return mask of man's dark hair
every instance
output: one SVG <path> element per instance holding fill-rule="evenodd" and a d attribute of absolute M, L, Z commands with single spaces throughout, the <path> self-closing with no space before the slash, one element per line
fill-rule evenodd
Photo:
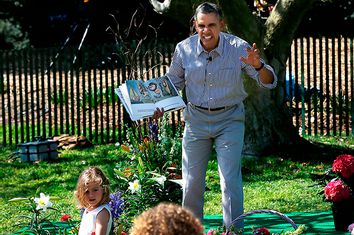
<path fill-rule="evenodd" d="M 222 16 L 222 12 L 221 8 L 217 5 L 213 3 L 207 2 L 203 2 L 205 3 L 200 4 L 196 9 L 194 16 L 194 20 L 198 19 L 197 18 L 197 14 L 200 13 L 204 13 L 206 14 L 211 13 L 215 13 L 221 20 Z"/>

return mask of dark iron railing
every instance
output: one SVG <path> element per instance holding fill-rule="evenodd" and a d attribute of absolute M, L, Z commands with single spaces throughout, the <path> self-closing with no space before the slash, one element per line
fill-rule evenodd
<path fill-rule="evenodd" d="M 19 51 L 4 51 L 0 53 L 1 99 L 1 107 L 2 145 L 11 145 L 33 140 L 38 136 L 46 138 L 65 133 L 72 135 L 84 135 L 94 143 L 113 143 L 125 139 L 125 124 L 130 123 L 130 118 L 123 111 L 123 107 L 115 94 L 113 90 L 127 79 L 135 77 L 148 78 L 160 76 L 167 71 L 165 67 L 169 65 L 174 48 L 174 44 L 161 42 L 159 45 L 149 44 L 144 45 L 136 55 L 136 61 L 125 61 L 125 56 L 117 50 L 116 45 L 85 46 L 78 55 L 75 48 L 65 48 L 57 58 L 55 49 L 31 49 Z M 171 116 L 171 123 L 180 121 L 179 112 L 173 112 Z M 72 60 L 77 56 L 76 67 Z M 140 68 L 152 68 L 149 70 L 144 70 Z M 129 62 L 128 66 L 122 66 Z"/>
<path fill-rule="evenodd" d="M 311 135 L 321 135 L 348 136 L 353 134 L 353 98 L 354 70 L 353 63 L 354 59 L 353 54 L 353 37 L 344 37 L 340 35 L 326 37 L 305 37 L 294 40 L 288 63 L 287 78 L 286 76 L 288 98 L 293 111 L 294 125 L 299 128 L 302 134 Z"/>

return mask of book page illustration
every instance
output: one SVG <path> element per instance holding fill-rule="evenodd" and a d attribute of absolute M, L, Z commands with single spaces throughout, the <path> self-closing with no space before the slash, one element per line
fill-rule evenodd
<path fill-rule="evenodd" d="M 132 104 L 147 103 L 155 103 L 155 101 L 151 96 L 148 90 L 145 86 L 143 82 L 139 80 L 129 80 L 127 81 L 126 82 L 128 91 L 130 99 Z"/>
<path fill-rule="evenodd" d="M 117 88 L 116 92 L 120 99 L 126 110 L 129 114 L 132 120 L 137 120 L 152 116 L 157 108 L 163 109 L 166 111 L 170 111 L 180 109 L 185 107 L 185 104 L 183 100 L 176 89 L 167 76 L 157 78 L 148 80 L 149 81 L 135 80 L 128 80 Z"/>

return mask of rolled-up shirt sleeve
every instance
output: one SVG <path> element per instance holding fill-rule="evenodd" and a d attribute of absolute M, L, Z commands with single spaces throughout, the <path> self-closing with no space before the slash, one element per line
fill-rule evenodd
<path fill-rule="evenodd" d="M 268 69 L 273 75 L 273 83 L 267 84 L 266 84 L 261 81 L 259 73 L 255 70 L 253 66 L 249 65 L 244 64 L 246 63 L 241 62 L 244 66 L 243 68 L 246 73 L 252 78 L 256 80 L 258 85 L 265 88 L 270 89 L 276 88 L 278 79 L 275 73 L 273 68 L 269 65 L 265 63 L 263 59 L 261 59 L 261 62 L 264 63 L 264 67 Z"/>
<path fill-rule="evenodd" d="M 181 51 L 180 53 L 179 45 L 177 45 L 173 55 L 172 61 L 169 68 L 168 72 L 166 74 L 178 90 L 182 90 L 185 86 L 185 79 L 184 77 L 185 71 L 183 67 L 182 59 L 180 55 Z"/>

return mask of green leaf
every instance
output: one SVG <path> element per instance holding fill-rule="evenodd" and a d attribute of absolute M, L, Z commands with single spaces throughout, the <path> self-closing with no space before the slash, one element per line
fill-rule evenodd
<path fill-rule="evenodd" d="M 61 198 L 56 196 L 50 196 L 50 200 L 55 201 L 61 200 Z"/>
<path fill-rule="evenodd" d="M 148 173 L 154 175 L 158 177 L 161 177 L 162 175 L 158 173 L 154 172 L 149 172 L 151 171 L 145 173 Z"/>
<path fill-rule="evenodd" d="M 174 182 L 175 183 L 181 186 L 182 188 L 183 186 L 183 180 L 181 179 L 169 179 L 168 181 Z"/>
<path fill-rule="evenodd" d="M 137 166 L 139 174 L 143 174 L 145 170 L 144 162 L 143 162 L 141 157 L 138 157 L 138 166 Z"/>
<path fill-rule="evenodd" d="M 116 169 L 114 169 L 115 174 L 116 172 L 116 177 L 119 179 L 121 179 L 127 182 L 128 182 L 128 180 L 125 176 L 124 173 Z"/>
<path fill-rule="evenodd" d="M 123 224 L 120 224 L 118 228 L 117 234 L 121 234 L 122 231 L 123 233 Z"/>
<path fill-rule="evenodd" d="M 11 202 L 16 202 L 23 201 L 27 201 L 30 199 L 28 198 L 18 197 L 20 198 L 13 198 L 8 201 Z"/>

